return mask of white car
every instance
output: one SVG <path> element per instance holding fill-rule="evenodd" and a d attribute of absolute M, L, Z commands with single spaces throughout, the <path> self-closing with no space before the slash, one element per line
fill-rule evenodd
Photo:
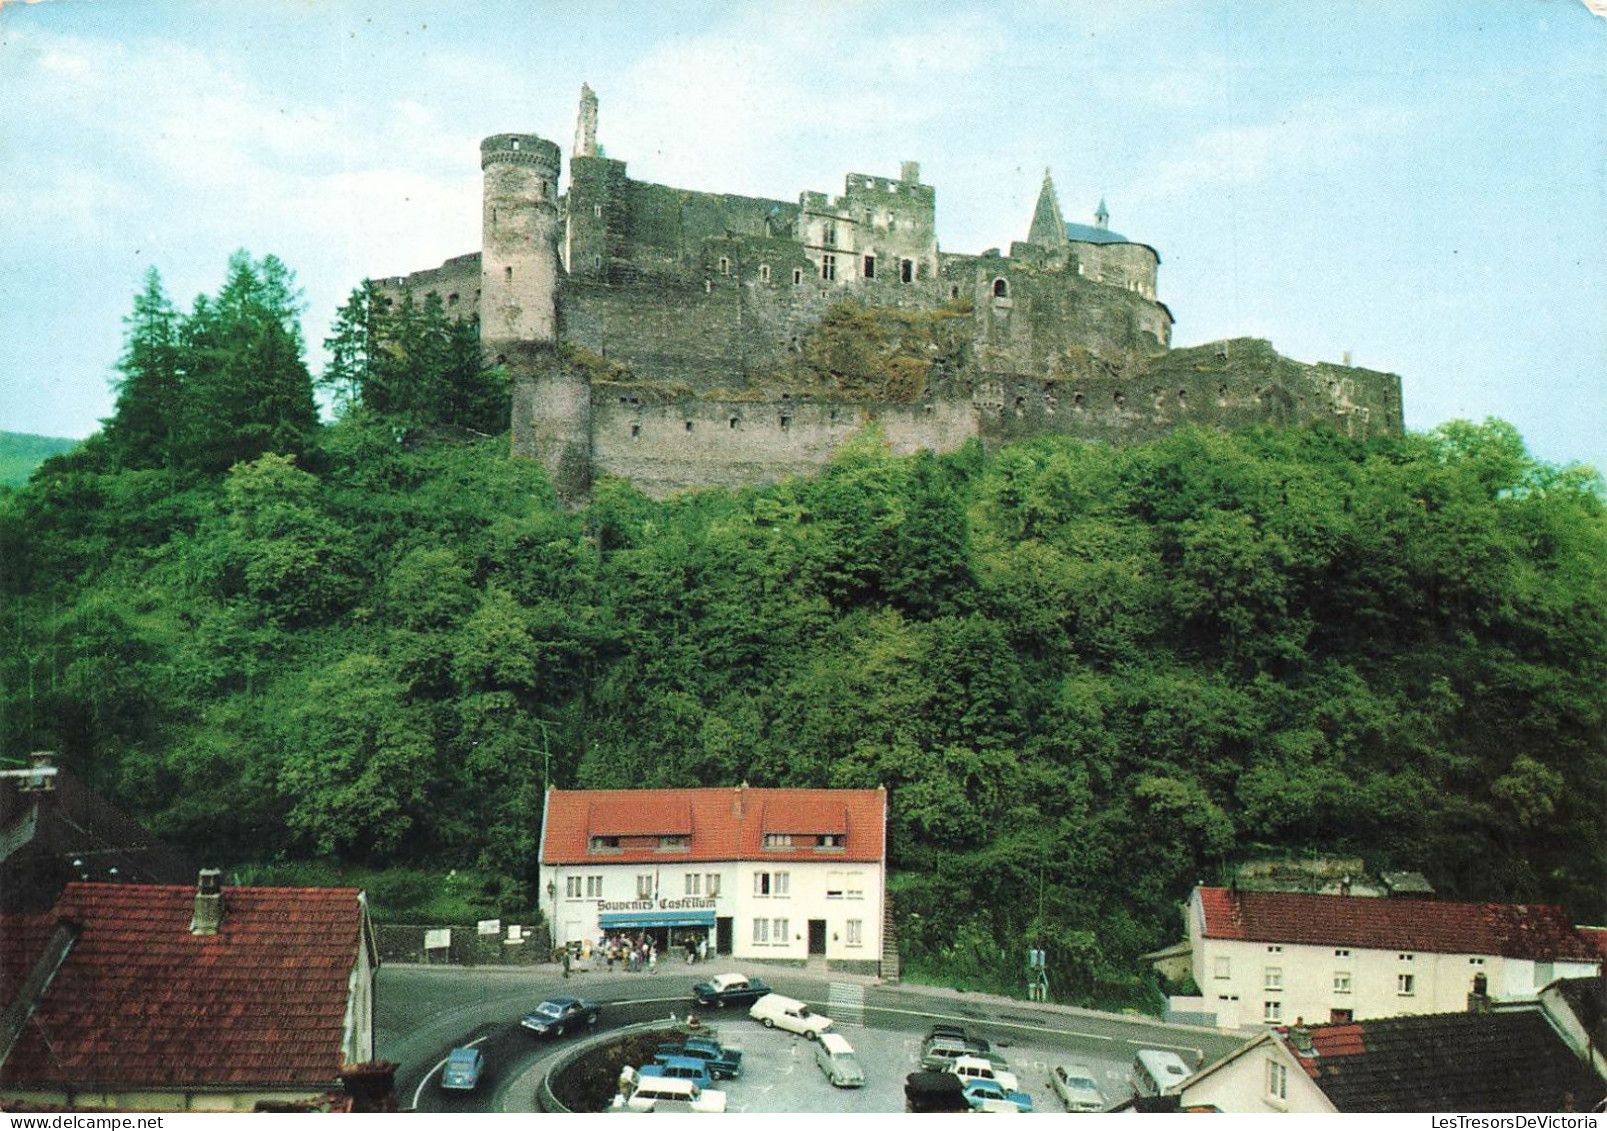
<path fill-rule="evenodd" d="M 622 1071 L 619 1081 L 621 1090 L 612 1104 L 615 1110 L 641 1112 L 725 1113 L 727 1105 L 726 1092 L 702 1088 L 693 1080 L 672 1077 L 642 1076 L 628 1066 Z"/>
<path fill-rule="evenodd" d="M 820 1035 L 815 1049 L 816 1061 L 830 1083 L 837 1087 L 862 1087 L 865 1082 L 863 1068 L 855 1052 L 847 1040 L 835 1033 L 828 1032 Z"/>
<path fill-rule="evenodd" d="M 1098 1088 L 1092 1071 L 1083 1064 L 1055 1066 L 1050 1077 L 1051 1088 L 1060 1099 L 1068 1112 L 1103 1112 L 1107 1106 L 1106 1100 Z"/>
<path fill-rule="evenodd" d="M 776 993 L 771 993 L 755 1002 L 750 1009 L 750 1017 L 761 1022 L 768 1028 L 780 1028 L 803 1035 L 813 1041 L 834 1025 L 830 1018 L 812 1012 L 805 1003 Z"/>
<path fill-rule="evenodd" d="M 954 1059 L 948 1070 L 960 1077 L 963 1083 L 973 1080 L 988 1080 L 995 1081 L 1008 1091 L 1020 1091 L 1019 1081 L 1016 1075 L 1002 1066 L 998 1067 L 989 1059 L 973 1056 L 962 1056 Z"/>

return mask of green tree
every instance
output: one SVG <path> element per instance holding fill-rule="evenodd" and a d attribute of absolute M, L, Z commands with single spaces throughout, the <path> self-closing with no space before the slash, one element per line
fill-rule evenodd
<path fill-rule="evenodd" d="M 147 269 L 143 290 L 135 297 L 133 313 L 125 320 L 125 346 L 118 364 L 117 400 L 113 416 L 105 425 L 106 442 L 114 462 L 126 468 L 169 468 L 174 465 L 185 408 L 179 349 L 179 315 L 165 293 L 156 267 Z"/>

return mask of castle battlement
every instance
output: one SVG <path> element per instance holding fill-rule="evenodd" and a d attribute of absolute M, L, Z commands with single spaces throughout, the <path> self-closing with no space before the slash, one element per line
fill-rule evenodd
<path fill-rule="evenodd" d="M 654 495 L 693 487 L 763 482 L 819 468 L 844 440 L 874 422 L 896 451 L 951 450 L 973 437 L 993 446 L 1047 431 L 1106 441 L 1141 440 L 1189 423 L 1225 429 L 1258 422 L 1292 425 L 1324 418 L 1353 436 L 1403 428 L 1399 377 L 1342 366 L 1305 366 L 1279 357 L 1264 343 L 1236 342 L 1173 352 L 1171 310 L 1158 299 L 1159 251 L 1112 231 L 1103 199 L 1090 225 L 1065 222 L 1047 171 L 1026 239 L 978 255 L 945 252 L 936 235 L 936 188 L 920 182 L 919 164 L 905 160 L 897 178 L 851 171 L 838 196 L 805 189 L 795 202 L 682 189 L 630 179 L 626 162 L 598 152 L 596 95 L 583 86 L 567 186 L 560 192 L 561 152 L 554 142 L 529 134 L 497 134 L 482 141 L 483 201 L 482 248 L 425 271 L 375 282 L 382 297 L 435 292 L 451 315 L 477 319 L 489 359 L 508 365 L 514 381 L 513 450 L 543 461 L 564 498 L 581 498 L 596 474 L 621 474 Z"/>

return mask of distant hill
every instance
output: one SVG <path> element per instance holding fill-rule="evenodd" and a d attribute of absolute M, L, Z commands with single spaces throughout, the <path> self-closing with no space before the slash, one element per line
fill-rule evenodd
<path fill-rule="evenodd" d="M 72 439 L 5 432 L 0 432 L 0 486 L 22 486 L 33 472 L 46 458 L 74 449 L 80 441 Z"/>

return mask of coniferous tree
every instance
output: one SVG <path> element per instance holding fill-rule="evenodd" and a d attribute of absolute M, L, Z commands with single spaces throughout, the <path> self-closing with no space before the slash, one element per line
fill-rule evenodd
<path fill-rule="evenodd" d="M 330 358 L 318 382 L 321 387 L 331 390 L 336 398 L 338 412 L 343 414 L 359 404 L 367 405 L 371 385 L 375 378 L 383 332 L 379 297 L 373 283 L 367 279 L 352 290 L 345 304 L 341 306 L 331 327 L 331 334 L 323 341 Z"/>
<path fill-rule="evenodd" d="M 133 313 L 125 319 L 126 337 L 124 352 L 119 364 L 118 396 L 113 416 L 106 424 L 106 437 L 115 464 L 132 469 L 170 467 L 174 463 L 184 407 L 180 364 L 179 315 L 164 291 L 158 270 L 152 266 L 146 273 L 144 287 L 135 298 Z"/>
<path fill-rule="evenodd" d="M 271 254 L 258 263 L 242 250 L 231 256 L 227 280 L 214 301 L 199 299 L 185 326 L 185 359 L 194 405 L 188 445 L 190 459 L 207 471 L 220 471 L 269 451 L 297 455 L 309 444 L 318 422 L 310 374 L 305 364 L 299 320 L 301 295 L 293 286 L 293 273 Z"/>

